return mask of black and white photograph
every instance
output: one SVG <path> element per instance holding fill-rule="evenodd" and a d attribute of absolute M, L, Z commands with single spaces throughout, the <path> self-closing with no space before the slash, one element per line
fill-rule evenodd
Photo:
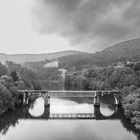
<path fill-rule="evenodd" d="M 140 0 L 0 0 L 0 140 L 140 140 Z"/>

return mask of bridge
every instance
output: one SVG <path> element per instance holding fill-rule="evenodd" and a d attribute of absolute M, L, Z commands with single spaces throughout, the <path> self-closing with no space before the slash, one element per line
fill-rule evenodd
<path fill-rule="evenodd" d="M 45 105 L 50 105 L 50 98 L 56 97 L 63 98 L 77 98 L 82 97 L 82 98 L 84 97 L 93 98 L 93 104 L 96 106 L 100 106 L 100 100 L 102 96 L 106 95 L 110 95 L 114 97 L 115 101 L 115 105 L 120 105 L 121 100 L 120 91 L 116 90 L 104 90 L 88 91 L 56 91 L 40 90 L 19 90 L 19 94 L 20 92 L 23 96 L 22 100 L 23 104 L 23 105 L 27 105 L 28 103 L 28 101 L 31 95 L 33 95 L 37 97 L 43 97 L 45 101 Z"/>

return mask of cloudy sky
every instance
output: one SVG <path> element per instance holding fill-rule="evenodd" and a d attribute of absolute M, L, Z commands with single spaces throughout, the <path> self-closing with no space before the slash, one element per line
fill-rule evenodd
<path fill-rule="evenodd" d="M 140 37 L 140 0 L 0 0 L 0 53 L 46 53 L 72 49 L 77 50 L 92 52 L 98 51 L 104 48 L 124 40 Z"/>

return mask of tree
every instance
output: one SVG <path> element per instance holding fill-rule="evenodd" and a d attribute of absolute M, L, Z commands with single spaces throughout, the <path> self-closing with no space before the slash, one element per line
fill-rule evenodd
<path fill-rule="evenodd" d="M 2 84 L 8 89 L 12 86 L 14 86 L 13 80 L 11 76 L 3 75 L 5 76 L 0 77 L 0 83 Z"/>
<path fill-rule="evenodd" d="M 19 79 L 19 78 L 16 71 L 14 70 L 15 71 L 11 72 L 10 76 L 12 77 L 14 82 L 18 81 Z"/>
<path fill-rule="evenodd" d="M 137 63 L 133 65 L 134 72 L 135 71 L 140 71 L 140 62 L 137 62 Z"/>
<path fill-rule="evenodd" d="M 9 91 L 4 85 L 0 84 L 0 98 L 3 102 L 3 107 L 5 107 L 9 110 L 14 110 L 15 109 L 15 105 L 14 100 L 12 97 L 12 96 Z M 2 105 L 2 102 L 1 103 Z"/>
<path fill-rule="evenodd" d="M 6 75 L 8 72 L 8 71 L 5 65 L 3 65 L 0 61 L 0 78 L 2 75 Z"/>

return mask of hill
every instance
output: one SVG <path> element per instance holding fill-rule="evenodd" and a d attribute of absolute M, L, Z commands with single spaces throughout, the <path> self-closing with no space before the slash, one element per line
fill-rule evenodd
<path fill-rule="evenodd" d="M 62 67 L 71 68 L 75 69 L 75 66 L 77 70 L 84 67 L 91 67 L 96 65 L 100 66 L 104 66 L 113 65 L 123 61 L 124 62 L 128 61 L 135 62 L 140 61 L 140 38 L 136 38 L 138 39 L 134 39 L 118 43 L 113 46 L 107 48 L 99 52 L 93 53 L 95 54 L 90 54 L 86 55 L 78 54 L 74 55 L 73 57 L 69 56 L 60 57 L 59 60 L 60 64 Z"/>
<path fill-rule="evenodd" d="M 6 54 L 0 54 L 0 61 L 4 62 L 8 60 L 9 61 L 13 61 L 16 63 L 36 62 L 45 61 L 46 59 L 48 60 L 59 59 L 59 62 L 60 66 L 65 67 L 63 66 L 70 67 L 77 65 L 79 68 L 83 65 L 85 66 L 99 65 L 104 66 L 108 65 L 122 61 L 140 61 L 140 38 L 136 38 L 138 39 L 134 39 L 118 43 L 99 52 L 94 53 L 88 53 L 76 51 L 71 51 L 73 50 L 58 52 L 54 53 L 42 54 L 14 54 L 10 55 Z"/>
<path fill-rule="evenodd" d="M 136 38 L 138 39 L 134 39 L 122 42 L 119 43 L 114 45 L 114 46 L 109 47 L 100 52 L 95 53 L 93 56 L 93 58 L 98 59 L 100 58 L 100 63 L 107 63 L 123 61 L 140 61 L 140 38 Z"/>
<path fill-rule="evenodd" d="M 59 57 L 71 55 L 78 54 L 84 54 L 84 52 L 69 50 L 67 51 L 65 51 L 53 53 L 44 54 L 46 53 L 42 54 L 6 54 L 0 53 L 0 61 L 3 62 L 8 61 L 12 61 L 16 63 L 19 63 L 32 62 L 44 61 L 46 59 L 50 60 L 54 59 L 58 59 Z"/>

